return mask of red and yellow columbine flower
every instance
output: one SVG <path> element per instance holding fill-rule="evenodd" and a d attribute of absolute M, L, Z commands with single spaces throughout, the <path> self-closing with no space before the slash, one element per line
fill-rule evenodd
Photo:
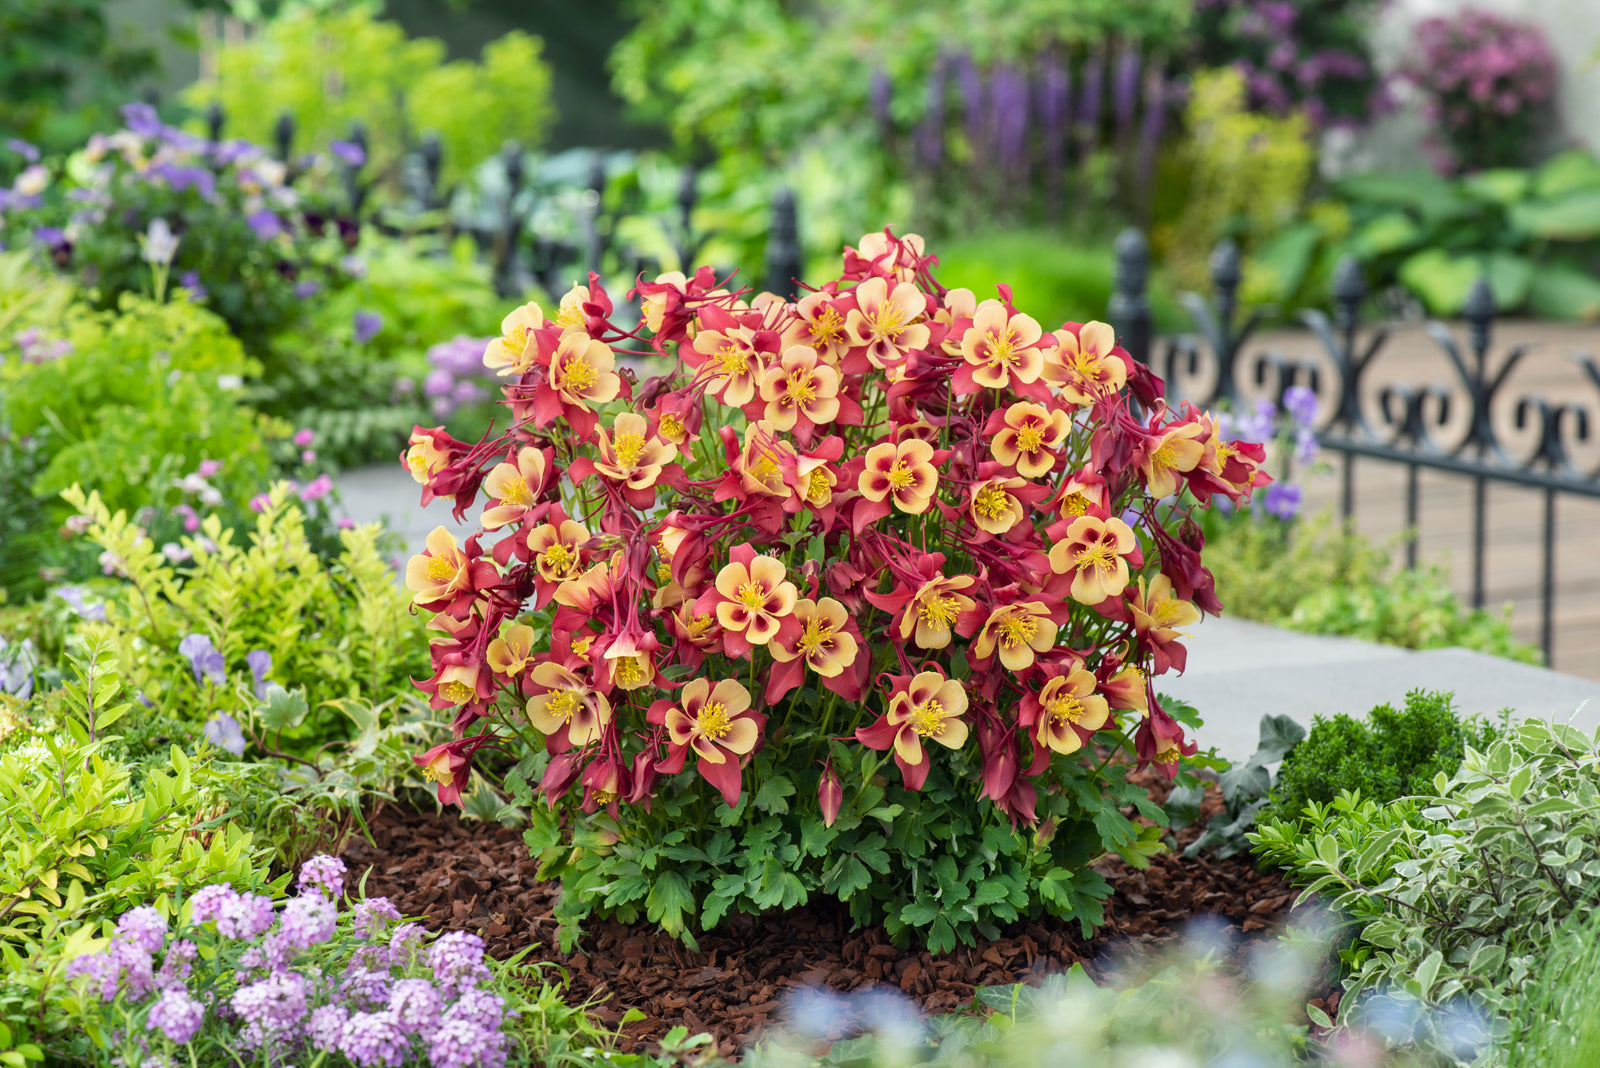
<path fill-rule="evenodd" d="M 549 459 L 543 451 L 530 447 L 523 447 L 517 452 L 516 463 L 502 462 L 496 465 L 485 478 L 483 486 L 486 494 L 494 503 L 483 511 L 481 522 L 484 530 L 494 530 L 520 520 L 534 505 L 545 484 L 550 471 Z"/>
<path fill-rule="evenodd" d="M 1106 698 L 1109 706 L 1116 710 L 1145 712 L 1148 707 L 1146 692 L 1146 675 L 1136 664 L 1128 663 L 1116 667 L 1101 684 L 1100 691 Z M 1102 663 L 1102 675 L 1117 662 L 1113 656 Z"/>
<path fill-rule="evenodd" d="M 506 315 L 502 322 L 502 335 L 488 342 L 483 357 L 484 366 L 502 376 L 523 375 L 536 364 L 538 353 L 534 332 L 545 327 L 543 311 L 537 303 L 529 302 Z"/>
<path fill-rule="evenodd" d="M 1064 537 L 1049 549 L 1050 565 L 1057 574 L 1072 575 L 1070 594 L 1075 601 L 1091 606 L 1119 596 L 1129 581 L 1129 557 L 1137 550 L 1137 540 L 1131 528 L 1121 518 L 1084 515 L 1072 521 Z"/>
<path fill-rule="evenodd" d="M 897 239 L 886 232 L 873 232 L 863 236 L 855 248 L 846 247 L 844 259 L 844 270 L 846 277 L 863 276 L 870 274 L 884 275 L 896 282 L 908 282 L 915 279 L 924 257 L 925 240 L 918 234 L 909 234 Z"/>
<path fill-rule="evenodd" d="M 1150 495 L 1158 499 L 1172 495 L 1179 487 L 1179 475 L 1194 470 L 1205 454 L 1205 444 L 1199 439 L 1206 429 L 1198 422 L 1185 422 L 1154 433 L 1147 439 L 1138 456 L 1137 464 Z"/>
<path fill-rule="evenodd" d="M 964 363 L 952 378 L 953 389 L 960 396 L 984 388 L 1020 390 L 1039 381 L 1044 365 L 1045 352 L 1038 345 L 1044 333 L 1038 322 L 1026 314 L 1010 312 L 1001 301 L 990 299 L 979 304 L 969 324 L 962 334 L 960 345 Z"/>
<path fill-rule="evenodd" d="M 858 635 L 844 604 L 832 598 L 824 597 L 819 600 L 801 599 L 796 602 L 794 612 L 797 628 L 769 644 L 768 648 L 775 661 L 765 698 L 769 706 L 802 682 L 802 664 L 823 678 L 830 688 L 852 700 L 860 698 L 860 687 L 854 673 L 846 679 L 845 672 L 856 664 L 859 651 Z M 840 686 L 833 685 L 833 680 L 842 680 Z"/>
<path fill-rule="evenodd" d="M 668 734 L 668 755 L 655 766 L 663 774 L 680 772 L 691 750 L 697 757 L 699 774 L 719 790 L 729 807 L 737 804 L 741 790 L 741 763 L 756 749 L 766 717 L 750 709 L 751 694 L 736 680 L 721 680 L 713 687 L 708 679 L 698 678 L 686 683 L 676 704 L 666 699 L 652 705 L 647 716 L 648 722 L 666 727 Z"/>
<path fill-rule="evenodd" d="M 700 327 L 691 346 L 680 346 L 679 355 L 697 370 L 695 381 L 702 384 L 725 405 L 742 408 L 754 399 L 758 383 L 764 373 L 768 354 L 757 349 L 758 328 L 720 308 L 704 305 L 697 314 Z"/>
<path fill-rule="evenodd" d="M 486 661 L 497 674 L 513 679 L 521 675 L 533 657 L 532 650 L 534 629 L 526 624 L 512 623 L 503 629 L 501 634 L 489 642 L 485 654 Z"/>
<path fill-rule="evenodd" d="M 924 738 L 953 750 L 960 748 L 968 738 L 969 728 L 962 718 L 968 707 L 967 693 L 959 681 L 947 678 L 941 670 L 934 669 L 911 676 L 894 676 L 894 689 L 887 711 L 875 724 L 855 731 L 860 744 L 879 751 L 891 748 L 908 789 L 919 790 L 924 783 L 929 769 L 928 753 L 924 747 Z"/>
<path fill-rule="evenodd" d="M 1128 367 L 1122 356 L 1114 351 L 1116 342 L 1114 329 L 1106 323 L 1095 321 L 1083 324 L 1068 324 L 1052 335 L 1058 347 L 1047 357 L 1043 377 L 1058 390 L 1063 399 L 1075 405 L 1085 405 L 1120 391 L 1127 382 Z"/>
<path fill-rule="evenodd" d="M 1070 475 L 1063 481 L 1051 503 L 1057 509 L 1060 517 L 1068 520 L 1081 516 L 1092 514 L 1105 517 L 1110 505 L 1109 488 L 1105 478 L 1086 466 Z"/>
<path fill-rule="evenodd" d="M 970 319 L 976 314 L 977 306 L 975 295 L 972 291 L 964 288 L 948 289 L 942 296 L 940 305 L 932 318 L 935 323 L 945 328 L 945 334 L 939 348 L 946 355 L 955 358 L 962 358 L 962 336 L 953 329 L 956 322 L 963 319 Z"/>
<path fill-rule="evenodd" d="M 901 641 L 913 640 L 920 648 L 932 650 L 947 648 L 952 640 L 952 628 L 965 636 L 970 636 L 981 621 L 975 600 L 966 594 L 976 586 L 977 580 L 973 575 L 944 576 L 940 570 L 945 562 L 942 554 L 933 554 L 920 561 L 919 570 L 928 577 L 915 590 L 903 587 L 886 594 L 865 592 L 866 599 L 876 607 L 896 614 L 891 622 L 892 633 Z"/>
<path fill-rule="evenodd" d="M 427 486 L 434 476 L 451 462 L 451 450 L 439 444 L 438 437 L 442 435 L 448 438 L 442 426 L 426 430 L 419 426 L 413 429 L 403 460 L 412 478 L 419 484 Z"/>
<path fill-rule="evenodd" d="M 641 310 L 645 323 L 651 332 L 657 334 L 661 333 L 670 304 L 680 303 L 690 281 L 681 271 L 668 271 L 657 276 L 648 295 L 644 295 L 641 301 Z"/>
<path fill-rule="evenodd" d="M 887 279 L 871 276 L 851 290 L 856 306 L 846 317 L 845 329 L 852 346 L 861 349 L 872 366 L 880 369 L 889 368 L 902 362 L 909 351 L 926 348 L 931 338 L 929 327 L 923 322 L 926 312 L 926 299 L 913 283 L 900 281 L 891 290 Z"/>
<path fill-rule="evenodd" d="M 997 462 L 1013 468 L 1025 478 L 1036 478 L 1047 474 L 1055 465 L 1057 457 L 1054 451 L 1065 441 L 1071 426 L 1071 418 L 1066 412 L 1050 409 L 1041 404 L 1023 401 L 1012 404 L 1002 412 L 992 413 L 985 430 L 993 434 L 990 444 L 991 453 Z"/>
<path fill-rule="evenodd" d="M 409 559 L 406 571 L 406 585 L 413 593 L 413 604 L 426 609 L 452 603 L 472 595 L 475 590 L 493 581 L 494 566 L 491 562 L 471 559 L 457 545 L 454 537 L 446 527 L 438 526 L 426 537 L 425 551 Z"/>
<path fill-rule="evenodd" d="M 1021 672 L 1034 664 L 1037 655 L 1053 648 L 1058 628 L 1047 605 L 1041 601 L 1030 601 L 996 607 L 989 614 L 973 643 L 972 652 L 977 659 L 986 659 L 997 654 L 1002 665 L 1012 672 Z"/>
<path fill-rule="evenodd" d="M 1017 493 L 1038 497 L 1046 488 L 1032 485 L 1023 479 L 1014 477 L 990 477 L 973 483 L 969 489 L 968 513 L 980 530 L 991 536 L 1002 536 L 1026 521 L 1027 514 Z M 1029 489 L 1037 492 L 1028 495 Z"/>
<path fill-rule="evenodd" d="M 917 439 L 907 439 L 897 442 L 882 442 L 868 450 L 856 488 L 867 501 L 879 504 L 890 498 L 897 509 L 910 514 L 921 514 L 928 510 L 937 487 L 938 475 L 933 463 L 935 450 L 928 442 Z M 875 510 L 878 515 L 887 514 L 886 506 Z"/>
<path fill-rule="evenodd" d="M 1173 668 L 1181 672 L 1186 667 L 1186 649 L 1175 640 L 1191 636 L 1177 629 L 1200 622 L 1201 613 L 1193 604 L 1176 596 L 1170 579 L 1164 574 L 1158 574 L 1147 585 L 1144 577 L 1139 578 L 1136 588 L 1127 591 L 1128 604 L 1139 640 L 1149 647 L 1153 656 L 1155 674 L 1161 674 Z"/>
<path fill-rule="evenodd" d="M 566 518 L 558 510 L 552 522 L 546 522 L 526 535 L 526 558 L 535 566 L 536 608 L 544 608 L 560 585 L 578 576 L 584 567 L 582 546 L 590 540 L 590 532 L 580 523 Z"/>
<path fill-rule="evenodd" d="M 801 297 L 795 307 L 797 319 L 794 340 L 815 350 L 819 357 L 830 365 L 837 365 L 849 349 L 849 339 L 845 330 L 845 316 L 836 306 L 838 295 L 818 290 Z"/>
<path fill-rule="evenodd" d="M 556 324 L 565 330 L 574 328 L 586 329 L 588 317 L 583 305 L 593 302 L 590 287 L 580 284 L 575 286 L 562 297 L 559 302 Z"/>
<path fill-rule="evenodd" d="M 600 460 L 583 466 L 599 473 L 610 481 L 636 491 L 652 490 L 666 465 L 677 459 L 677 447 L 650 433 L 648 422 L 645 417 L 633 412 L 624 412 L 616 416 L 610 435 L 602 426 L 598 432 L 597 450 Z M 575 461 L 573 478 L 580 480 L 587 474 Z"/>
<path fill-rule="evenodd" d="M 1085 732 L 1094 732 L 1106 724 L 1110 714 L 1107 699 L 1096 693 L 1096 677 L 1079 663 L 1066 674 L 1050 678 L 1037 696 L 1030 694 L 1024 701 L 1021 720 L 1024 726 L 1031 726 L 1033 738 L 1039 746 L 1061 754 L 1070 754 L 1082 749 Z"/>
<path fill-rule="evenodd" d="M 604 403 L 617 398 L 621 388 L 621 380 L 614 370 L 614 355 L 609 346 L 593 338 L 580 326 L 569 326 L 563 333 L 551 361 L 549 383 L 566 405 L 579 406 Z"/>
<path fill-rule="evenodd" d="M 470 781 L 472 753 L 485 742 L 485 736 L 459 739 L 438 745 L 413 758 L 426 780 L 438 784 L 437 797 L 442 804 L 458 804 L 461 796 Z"/>
<path fill-rule="evenodd" d="M 820 361 L 816 349 L 803 345 L 794 345 L 787 348 L 775 364 L 767 369 L 760 382 L 760 396 L 765 403 L 763 417 L 777 431 L 795 431 L 797 439 L 805 444 L 815 426 L 833 422 L 840 413 L 839 387 L 841 377 L 836 369 Z"/>
<path fill-rule="evenodd" d="M 561 752 L 568 748 L 585 746 L 599 741 L 612 715 L 610 703 L 604 695 L 593 690 L 587 680 L 564 665 L 551 661 L 545 661 L 535 666 L 529 676 L 529 682 L 536 692 L 527 700 L 526 713 L 528 723 L 548 737 L 551 752 Z"/>
<path fill-rule="evenodd" d="M 795 628 L 794 613 L 799 591 L 787 578 L 783 563 L 774 557 L 757 555 L 748 542 L 730 550 L 730 562 L 719 570 L 712 589 L 697 599 L 695 613 L 711 612 L 722 629 L 724 648 L 731 657 L 746 657 L 754 645 L 769 645 L 784 627 Z"/>

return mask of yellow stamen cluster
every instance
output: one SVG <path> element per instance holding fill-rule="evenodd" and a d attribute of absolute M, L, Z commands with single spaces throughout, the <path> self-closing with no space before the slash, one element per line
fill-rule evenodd
<path fill-rule="evenodd" d="M 1069 724 L 1077 724 L 1082 717 L 1084 712 L 1083 704 L 1077 697 L 1069 695 L 1061 695 L 1048 702 L 1046 706 L 1046 712 L 1052 723 L 1058 726 Z"/>
<path fill-rule="evenodd" d="M 918 616 L 925 622 L 942 627 L 948 627 L 959 615 L 959 606 L 955 597 L 946 595 L 935 595 L 921 600 L 917 607 Z"/>
<path fill-rule="evenodd" d="M 798 642 L 798 646 L 801 653 L 808 656 L 834 643 L 834 631 L 832 626 L 824 620 L 814 617 L 808 621 Z"/>
<path fill-rule="evenodd" d="M 540 556 L 540 562 L 542 566 L 555 573 L 564 573 L 573 565 L 575 554 L 565 545 L 559 543 L 546 548 Z"/>
<path fill-rule="evenodd" d="M 900 308 L 893 304 L 885 302 L 868 319 L 871 329 L 877 336 L 890 339 L 897 337 L 906 327 L 905 315 Z"/>
<path fill-rule="evenodd" d="M 807 483 L 806 500 L 810 503 L 824 507 L 832 498 L 832 488 L 824 471 L 819 468 L 811 472 Z"/>
<path fill-rule="evenodd" d="M 668 413 L 663 413 L 660 418 L 659 425 L 661 434 L 670 439 L 675 439 L 684 435 L 686 427 L 676 414 Z"/>
<path fill-rule="evenodd" d="M 619 465 L 626 467 L 630 467 L 635 464 L 646 445 L 643 435 L 638 432 L 628 432 L 617 436 L 613 446 Z"/>
<path fill-rule="evenodd" d="M 627 655 L 616 658 L 613 674 L 617 684 L 623 688 L 633 688 L 646 681 L 647 674 L 637 655 Z"/>
<path fill-rule="evenodd" d="M 550 693 L 544 709 L 553 717 L 559 721 L 566 722 L 570 720 L 581 704 L 580 698 L 573 691 L 563 690 Z"/>
<path fill-rule="evenodd" d="M 722 375 L 728 377 L 735 377 L 745 374 L 748 369 L 748 360 L 745 351 L 732 344 L 725 344 L 716 354 Z"/>
<path fill-rule="evenodd" d="M 1092 568 L 1103 570 L 1112 570 L 1115 565 L 1115 548 L 1111 543 L 1102 541 L 1085 547 L 1078 552 L 1074 558 L 1073 565 L 1077 570 Z"/>
<path fill-rule="evenodd" d="M 428 781 L 439 783 L 443 783 L 449 781 L 452 777 L 448 769 L 441 769 L 432 764 L 428 764 L 422 768 L 423 777 Z"/>
<path fill-rule="evenodd" d="M 738 601 L 749 609 L 756 610 L 764 607 L 769 593 L 762 584 L 753 581 L 749 581 L 740 586 L 737 596 Z"/>
<path fill-rule="evenodd" d="M 1172 439 L 1168 438 L 1151 454 L 1149 462 L 1152 470 L 1156 472 L 1174 468 L 1178 462 L 1175 445 Z"/>
<path fill-rule="evenodd" d="M 1067 496 L 1063 503 L 1063 510 L 1066 515 L 1075 516 L 1081 516 L 1087 514 L 1087 500 L 1083 494 L 1075 492 Z"/>
<path fill-rule="evenodd" d="M 810 327 L 810 333 L 816 349 L 824 349 L 838 339 L 842 334 L 844 326 L 844 317 L 834 308 L 828 305 Z"/>
<path fill-rule="evenodd" d="M 902 459 L 897 459 L 894 463 L 887 475 L 890 486 L 892 490 L 904 489 L 913 483 L 914 477 L 907 462 Z"/>
<path fill-rule="evenodd" d="M 1024 453 L 1031 453 L 1037 451 L 1041 448 L 1043 440 L 1043 428 L 1036 423 L 1028 422 L 1018 428 L 1016 441 L 1018 450 Z"/>
<path fill-rule="evenodd" d="M 513 328 L 511 332 L 501 338 L 501 346 L 508 356 L 520 356 L 526 347 L 529 331 L 526 325 L 519 324 Z"/>
<path fill-rule="evenodd" d="M 568 359 L 563 365 L 563 386 L 574 391 L 581 391 L 592 387 L 598 379 L 598 374 L 585 357 L 577 356 Z"/>
<path fill-rule="evenodd" d="M 985 340 L 989 360 L 1010 367 L 1019 359 L 1017 352 L 1017 339 L 1014 331 L 1008 328 L 1002 334 L 988 333 Z"/>
<path fill-rule="evenodd" d="M 466 703 L 474 698 L 475 692 L 472 687 L 458 680 L 452 680 L 442 684 L 437 692 L 452 704 L 462 704 Z"/>
<path fill-rule="evenodd" d="M 815 398 L 817 390 L 814 376 L 810 370 L 802 368 L 791 371 L 788 377 L 784 394 L 790 402 L 796 406 L 804 406 Z"/>
<path fill-rule="evenodd" d="M 1007 618 L 999 623 L 999 641 L 1002 646 L 1009 649 L 1031 642 L 1039 630 L 1036 617 L 1031 616 Z"/>
<path fill-rule="evenodd" d="M 914 731 L 921 737 L 937 737 L 947 729 L 944 706 L 937 700 L 931 699 L 913 708 L 910 721 Z"/>
<path fill-rule="evenodd" d="M 528 506 L 532 504 L 533 498 L 530 488 L 525 479 L 518 475 L 507 478 L 503 483 L 500 499 L 502 503 L 520 506 Z"/>
<path fill-rule="evenodd" d="M 687 628 L 691 637 L 697 639 L 702 637 L 713 627 L 714 619 L 709 613 L 701 613 L 689 621 Z"/>
<path fill-rule="evenodd" d="M 656 572 L 656 576 L 658 583 L 665 584 L 671 580 L 671 569 L 670 564 L 664 562 L 657 565 Z"/>
<path fill-rule="evenodd" d="M 716 741 L 727 734 L 730 729 L 729 719 L 724 705 L 719 702 L 708 702 L 701 710 L 696 719 L 696 725 L 703 736 L 712 741 Z"/>
<path fill-rule="evenodd" d="M 995 520 L 1007 514 L 1010 509 L 1010 497 L 1006 492 L 995 486 L 991 485 L 982 487 L 974 497 L 973 510 L 984 519 Z"/>
<path fill-rule="evenodd" d="M 451 559 L 441 556 L 429 557 L 426 572 L 430 579 L 442 581 L 450 578 L 455 575 L 458 569 Z"/>

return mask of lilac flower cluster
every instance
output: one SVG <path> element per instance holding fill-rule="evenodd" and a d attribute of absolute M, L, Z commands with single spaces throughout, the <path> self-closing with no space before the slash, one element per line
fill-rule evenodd
<path fill-rule="evenodd" d="M 1425 94 L 1425 108 L 1454 154 L 1454 166 L 1468 168 L 1527 165 L 1527 154 L 1549 120 L 1557 86 L 1558 70 L 1555 56 L 1544 34 L 1533 23 L 1466 8 L 1452 16 L 1425 19 L 1416 26 L 1414 57 L 1400 73 Z"/>
<path fill-rule="evenodd" d="M 30 327 L 19 331 L 12 338 L 22 362 L 30 364 L 41 364 L 59 359 L 72 353 L 74 347 L 71 341 L 63 338 L 53 339 L 46 339 L 37 327 Z"/>
<path fill-rule="evenodd" d="M 482 363 L 486 340 L 459 335 L 449 340 L 436 344 L 427 351 L 427 359 L 431 368 L 423 383 L 423 392 L 428 397 L 435 418 L 445 419 L 462 407 L 486 401 L 491 397 L 490 384 L 494 378 Z"/>
<path fill-rule="evenodd" d="M 207 1054 L 264 1051 L 277 1064 L 336 1057 L 361 1068 L 427 1065 L 433 1068 L 504 1068 L 509 1050 L 505 1000 L 484 987 L 492 979 L 480 937 L 464 932 L 448 932 L 420 953 L 428 934 L 415 923 L 388 927 L 400 914 L 386 898 L 357 901 L 341 918 L 337 901 L 344 890 L 345 864 L 335 856 L 317 856 L 303 864 L 296 884 L 301 892 L 276 911 L 270 899 L 221 884 L 203 888 L 191 897 L 186 936 L 169 940 L 168 922 L 154 907 L 139 907 L 123 915 L 106 950 L 74 959 L 67 972 L 134 1026 L 125 1036 L 137 1047 L 129 1063 L 148 1063 L 162 1053 L 162 1040 L 207 1064 Z"/>

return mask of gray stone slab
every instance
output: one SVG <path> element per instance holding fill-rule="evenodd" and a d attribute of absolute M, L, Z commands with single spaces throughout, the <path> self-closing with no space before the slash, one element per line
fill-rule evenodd
<path fill-rule="evenodd" d="M 1248 756 L 1255 748 L 1261 716 L 1285 713 L 1309 728 L 1314 715 L 1348 714 L 1360 717 L 1377 704 L 1402 704 L 1408 690 L 1451 690 L 1462 713 L 1492 715 L 1509 706 L 1517 717 L 1538 717 L 1571 722 L 1589 731 L 1600 723 L 1600 683 L 1458 648 L 1418 652 L 1346 639 L 1297 634 L 1245 621 L 1211 619 L 1195 629 L 1189 652 L 1189 670 L 1183 676 L 1164 676 L 1157 681 L 1157 689 L 1194 705 L 1206 723 L 1197 739 L 1231 760 Z"/>
<path fill-rule="evenodd" d="M 405 541 L 405 557 L 421 551 L 428 533 L 442 524 L 453 533 L 459 543 L 476 530 L 475 523 L 457 522 L 451 517 L 451 503 L 445 500 L 434 501 L 426 510 L 420 504 L 420 487 L 397 463 L 356 468 L 342 472 L 335 481 L 346 514 L 359 523 L 382 520 Z"/>

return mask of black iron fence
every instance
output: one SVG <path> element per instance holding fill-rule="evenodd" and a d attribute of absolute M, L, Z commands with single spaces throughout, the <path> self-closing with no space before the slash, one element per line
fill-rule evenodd
<path fill-rule="evenodd" d="M 425 132 L 398 164 L 398 175 L 381 175 L 365 161 L 339 163 L 344 196 L 354 221 L 369 223 L 390 234 L 468 235 L 490 267 L 496 291 L 508 299 L 525 294 L 532 284 L 557 297 L 587 272 L 653 277 L 664 268 L 657 258 L 632 248 L 619 238 L 625 217 L 646 213 L 636 199 L 625 197 L 607 205 L 608 171 L 604 152 L 593 152 L 570 214 L 571 224 L 556 232 L 541 232 L 532 224 L 538 204 L 528 171 L 529 154 L 516 142 L 507 142 L 499 155 L 494 187 L 476 190 L 474 210 L 453 211 L 456 189 L 442 185 L 443 148 L 438 136 Z M 782 187 L 773 196 L 764 275 L 746 280 L 790 296 L 803 267 L 794 194 Z M 696 228 L 694 218 L 699 201 L 698 169 L 685 166 L 672 209 L 656 217 L 680 266 L 692 271 L 710 235 Z M 292 115 L 284 112 L 274 124 L 272 152 L 294 172 L 296 126 Z M 210 141 L 222 139 L 227 116 L 213 103 L 204 116 Z M 380 182 L 392 179 L 403 195 L 379 210 L 371 194 Z M 347 139 L 365 154 L 369 143 L 363 123 L 353 124 Z"/>
<path fill-rule="evenodd" d="M 1416 565 L 1422 469 L 1458 475 L 1471 481 L 1471 595 L 1473 607 L 1484 606 L 1488 485 L 1494 483 L 1541 491 L 1540 644 L 1547 664 L 1552 663 L 1557 586 L 1556 524 L 1558 496 L 1600 498 L 1600 459 L 1586 465 L 1574 449 L 1591 441 L 1600 412 L 1600 364 L 1588 353 L 1572 357 L 1594 395 L 1584 400 L 1511 393 L 1506 382 L 1530 350 L 1526 344 L 1495 353 L 1496 306 L 1488 278 L 1479 278 L 1465 307 L 1465 345 L 1442 323 L 1429 321 L 1425 332 L 1448 360 L 1451 380 L 1415 387 L 1379 380 L 1374 371 L 1395 335 L 1391 325 L 1362 323 L 1362 309 L 1369 291 L 1354 259 L 1340 263 L 1333 278 L 1331 313 L 1313 309 L 1300 314 L 1309 351 L 1286 353 L 1251 342 L 1263 320 L 1261 311 L 1242 314 L 1237 300 L 1242 275 L 1239 248 L 1229 240 L 1218 246 L 1211 259 L 1213 297 L 1186 294 L 1181 300 L 1194 324 L 1193 332 L 1155 338 L 1146 290 L 1150 254 L 1143 234 L 1127 229 L 1116 242 L 1116 278 L 1109 314 L 1126 349 L 1168 383 L 1169 396 L 1205 406 L 1238 405 L 1247 393 L 1282 402 L 1286 391 L 1296 383 L 1312 389 L 1319 401 L 1316 435 L 1321 445 L 1339 455 L 1341 515 L 1348 521 L 1356 510 L 1354 471 L 1357 458 L 1405 467 L 1406 566 Z M 1499 428 L 1508 423 L 1525 445 L 1510 441 Z"/>

